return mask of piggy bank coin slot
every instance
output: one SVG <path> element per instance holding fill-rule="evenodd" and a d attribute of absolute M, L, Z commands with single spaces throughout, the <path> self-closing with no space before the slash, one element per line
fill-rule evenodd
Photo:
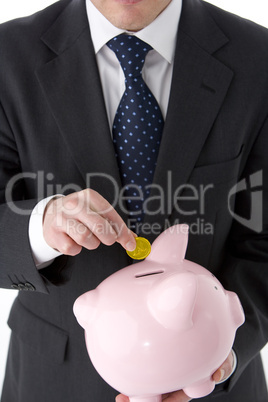
<path fill-rule="evenodd" d="M 148 273 L 143 274 L 135 275 L 135 278 L 139 278 L 144 277 L 156 275 L 164 273 L 164 271 L 158 271 L 154 272 Z"/>

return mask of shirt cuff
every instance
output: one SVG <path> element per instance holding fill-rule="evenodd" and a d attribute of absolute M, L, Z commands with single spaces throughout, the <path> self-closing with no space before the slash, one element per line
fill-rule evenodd
<path fill-rule="evenodd" d="M 43 217 L 44 211 L 48 203 L 52 198 L 64 196 L 59 194 L 60 195 L 55 195 L 46 198 L 37 203 L 32 212 L 30 217 L 28 231 L 29 239 L 32 253 L 37 269 L 41 269 L 51 264 L 54 260 L 54 259 L 62 254 L 51 247 L 47 244 L 43 236 Z"/>

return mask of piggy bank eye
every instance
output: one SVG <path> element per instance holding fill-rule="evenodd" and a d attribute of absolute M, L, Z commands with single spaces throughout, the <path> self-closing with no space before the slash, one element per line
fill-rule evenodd
<path fill-rule="evenodd" d="M 217 286 L 214 286 L 215 290 L 218 290 Z"/>

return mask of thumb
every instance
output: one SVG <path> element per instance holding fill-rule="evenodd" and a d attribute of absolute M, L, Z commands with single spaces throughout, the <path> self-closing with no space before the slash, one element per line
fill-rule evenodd
<path fill-rule="evenodd" d="M 122 394 L 121 394 L 117 395 L 117 396 L 115 400 L 117 402 L 129 402 L 129 398 L 126 396 Z"/>
<path fill-rule="evenodd" d="M 227 358 L 215 373 L 213 374 L 212 379 L 217 383 L 223 382 L 226 379 L 231 375 L 233 367 L 234 362 L 234 358 L 232 352 L 230 352 Z"/>

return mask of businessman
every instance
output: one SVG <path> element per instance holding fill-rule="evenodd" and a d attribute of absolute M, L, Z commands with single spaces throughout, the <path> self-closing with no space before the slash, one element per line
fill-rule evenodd
<path fill-rule="evenodd" d="M 267 391 L 259 352 L 268 340 L 267 290 L 268 286 L 267 208 L 268 84 L 268 30 L 199 0 L 62 0 L 33 16 L 3 24 L 0 28 L 0 132 L 1 234 L 0 278 L 2 287 L 20 290 L 7 322 L 12 330 L 2 402 L 111 401 L 118 395 L 97 375 L 87 355 L 82 331 L 72 313 L 73 303 L 80 294 L 95 287 L 110 274 L 131 263 L 125 251 L 135 249 L 135 232 L 152 240 L 168 225 L 180 222 L 189 224 L 190 234 L 187 258 L 209 268 L 227 288 L 239 294 L 246 316 L 246 323 L 238 330 L 233 349 L 225 362 L 212 376 L 218 384 L 205 401 L 233 402 L 238 400 L 263 402 L 267 400 Z M 181 389 L 162 397 L 167 401 L 190 401 Z M 128 400 L 119 394 L 117 401 Z"/>

